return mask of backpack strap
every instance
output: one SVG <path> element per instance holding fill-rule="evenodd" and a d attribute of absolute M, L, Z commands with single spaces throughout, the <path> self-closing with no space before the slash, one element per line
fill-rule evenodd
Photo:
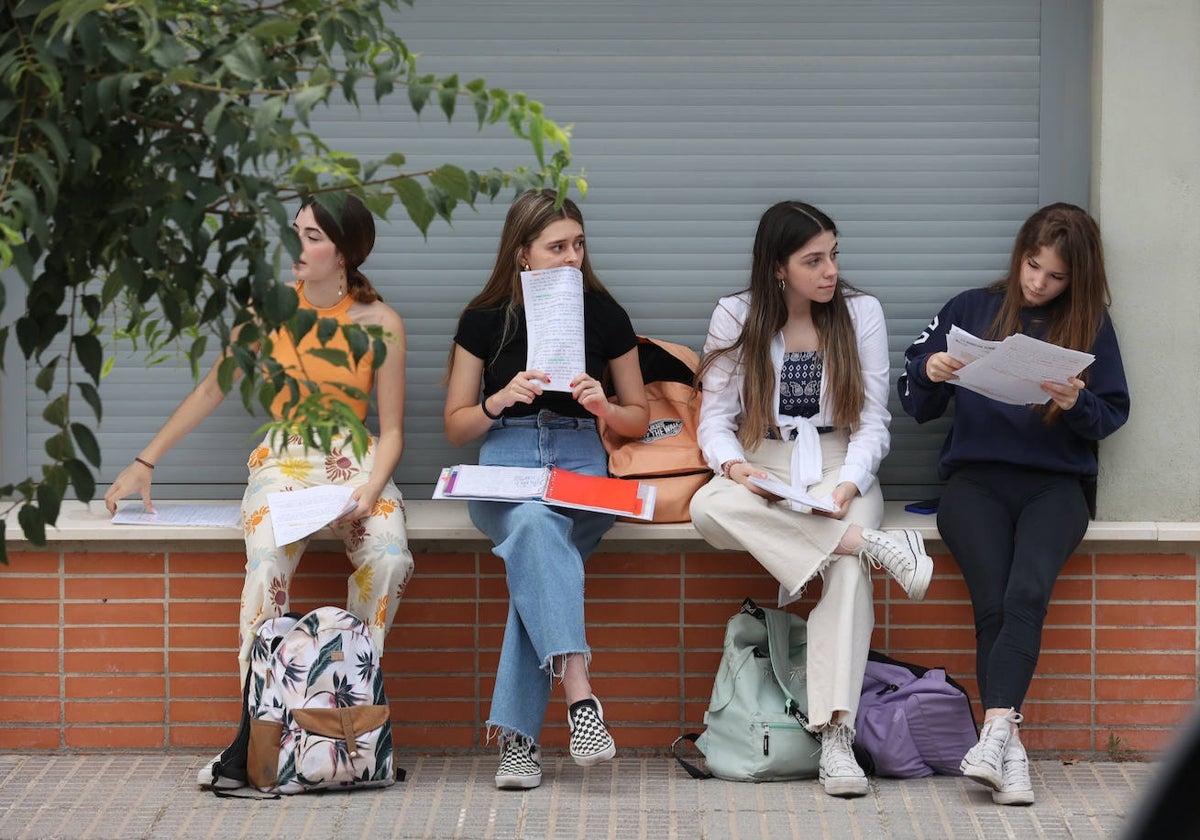
<path fill-rule="evenodd" d="M 769 655 L 773 674 L 788 703 L 787 713 L 791 714 L 807 728 L 809 724 L 807 713 L 807 696 L 802 705 L 792 687 L 793 678 L 790 657 L 790 614 L 781 609 L 764 609 L 769 649 Z"/>
<path fill-rule="evenodd" d="M 697 766 L 687 761 L 680 756 L 677 749 L 680 741 L 686 740 L 695 743 L 700 736 L 698 733 L 688 733 L 680 736 L 672 742 L 671 748 L 673 756 L 689 775 L 693 779 L 701 780 L 715 778 L 712 774 L 699 769 Z"/>

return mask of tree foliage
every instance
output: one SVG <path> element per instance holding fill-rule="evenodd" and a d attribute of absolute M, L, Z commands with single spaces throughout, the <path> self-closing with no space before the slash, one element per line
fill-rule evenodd
<path fill-rule="evenodd" d="M 303 419 L 318 446 L 335 426 L 346 427 L 346 413 L 303 398 L 290 373 L 266 366 L 271 334 L 284 325 L 297 336 L 322 327 L 310 313 L 297 313 L 297 294 L 277 279 L 286 253 L 299 253 L 284 203 L 312 195 L 337 215 L 347 189 L 360 196 L 376 214 L 385 218 L 396 203 L 422 232 L 463 204 L 537 186 L 586 189 L 583 180 L 570 175 L 569 133 L 544 116 L 542 106 L 522 94 L 419 72 L 415 56 L 389 24 L 399 0 L 0 0 L 0 268 L 25 282 L 26 311 L 12 325 L 13 336 L 49 401 L 42 418 L 52 429 L 41 474 L 0 488 L 0 516 L 16 507 L 25 539 L 42 545 L 67 493 L 91 501 L 102 456 L 89 422 L 102 420 L 101 382 L 114 336 L 133 338 L 150 356 L 181 347 L 195 374 L 210 339 L 226 350 L 219 377 L 227 391 L 239 370 L 245 407 L 266 406 L 284 389 L 290 394 L 290 417 Z M 499 122 L 530 143 L 533 158 L 527 169 L 471 171 L 449 163 L 427 171 L 410 171 L 400 150 L 372 161 L 330 148 L 311 130 L 310 115 L 337 98 L 358 107 L 360 95 L 380 101 L 404 91 L 413 112 L 436 107 L 449 119 L 465 104 L 482 130 Z M 382 335 L 368 331 L 348 337 L 355 356 L 373 345 L 377 364 L 385 352 Z M 0 329 L 0 358 L 11 330 Z M 7 302 L 0 287 L 0 314 Z"/>

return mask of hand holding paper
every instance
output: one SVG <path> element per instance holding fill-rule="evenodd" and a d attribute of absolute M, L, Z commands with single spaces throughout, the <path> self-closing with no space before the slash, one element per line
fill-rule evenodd
<path fill-rule="evenodd" d="M 521 272 L 521 276 L 528 341 L 526 370 L 543 370 L 549 377 L 549 383 L 543 383 L 544 389 L 571 392 L 571 380 L 586 369 L 584 345 L 583 276 L 579 270 L 570 265 L 556 268 Z"/>
<path fill-rule="evenodd" d="M 351 498 L 354 488 L 340 485 L 323 485 L 300 490 L 268 493 L 267 498 L 276 545 L 280 547 L 297 541 L 313 533 L 353 509 L 356 504 Z"/>
<path fill-rule="evenodd" d="M 749 476 L 746 480 L 775 495 L 812 509 L 831 513 L 835 513 L 840 509 L 830 493 L 817 499 L 804 491 L 772 478 L 762 478 L 755 476 Z"/>
<path fill-rule="evenodd" d="M 1018 333 L 1009 336 L 1001 342 L 985 342 L 953 326 L 947 339 L 948 352 L 957 359 L 969 362 L 959 369 L 954 384 L 1004 403 L 1016 405 L 1044 404 L 1052 397 L 1041 387 L 1043 382 L 1053 382 L 1067 385 L 1094 361 L 1094 355 L 1064 348 Z"/>

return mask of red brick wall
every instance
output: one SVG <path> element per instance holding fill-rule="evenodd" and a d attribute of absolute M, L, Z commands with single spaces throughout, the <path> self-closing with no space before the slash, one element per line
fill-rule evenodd
<path fill-rule="evenodd" d="M 236 617 L 244 559 L 240 553 L 76 552 L 16 552 L 0 579 L 0 749 L 204 749 L 223 747 L 233 734 L 239 710 L 235 655 Z M 1047 622 L 1041 661 L 1024 711 L 1030 723 L 1022 734 L 1031 749 L 1072 755 L 1105 754 L 1114 735 L 1127 750 L 1158 751 L 1170 746 L 1174 726 L 1188 718 L 1197 695 L 1197 559 L 1187 554 L 1081 554 L 1071 559 L 1058 584 Z M 682 731 L 699 731 L 720 654 L 724 623 L 746 595 L 772 605 L 775 583 L 746 554 L 696 553 L 597 554 L 588 564 L 589 641 L 594 650 L 593 681 L 621 747 L 663 749 Z M 417 570 L 388 641 L 384 662 L 399 747 L 434 750 L 480 747 L 506 611 L 502 563 L 487 553 L 417 553 Z M 974 692 L 973 632 L 965 588 L 950 556 L 937 556 L 937 573 L 925 602 L 910 603 L 889 580 L 876 579 L 877 617 L 874 646 L 900 659 L 942 667 Z M 349 566 L 340 554 L 310 553 L 293 585 L 293 608 L 342 603 Z M 556 747 L 566 745 L 565 708 L 558 690 L 548 715 L 543 742 Z M 819 583 L 796 608 L 806 615 Z"/>

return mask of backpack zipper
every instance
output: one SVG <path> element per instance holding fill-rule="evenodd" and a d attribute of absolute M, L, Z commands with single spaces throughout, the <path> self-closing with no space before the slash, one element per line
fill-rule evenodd
<path fill-rule="evenodd" d="M 762 747 L 764 756 L 769 755 L 770 743 L 770 733 L 772 724 L 767 722 L 763 722 L 763 736 Z M 776 721 L 774 725 L 778 728 L 782 728 L 788 730 L 796 730 L 807 731 L 805 727 L 798 723 L 792 723 Z"/>
<path fill-rule="evenodd" d="M 642 474 L 618 476 L 616 477 L 628 480 L 643 480 L 692 476 L 712 473 L 712 470 L 705 468 L 698 468 L 698 469 L 669 473 Z"/>

